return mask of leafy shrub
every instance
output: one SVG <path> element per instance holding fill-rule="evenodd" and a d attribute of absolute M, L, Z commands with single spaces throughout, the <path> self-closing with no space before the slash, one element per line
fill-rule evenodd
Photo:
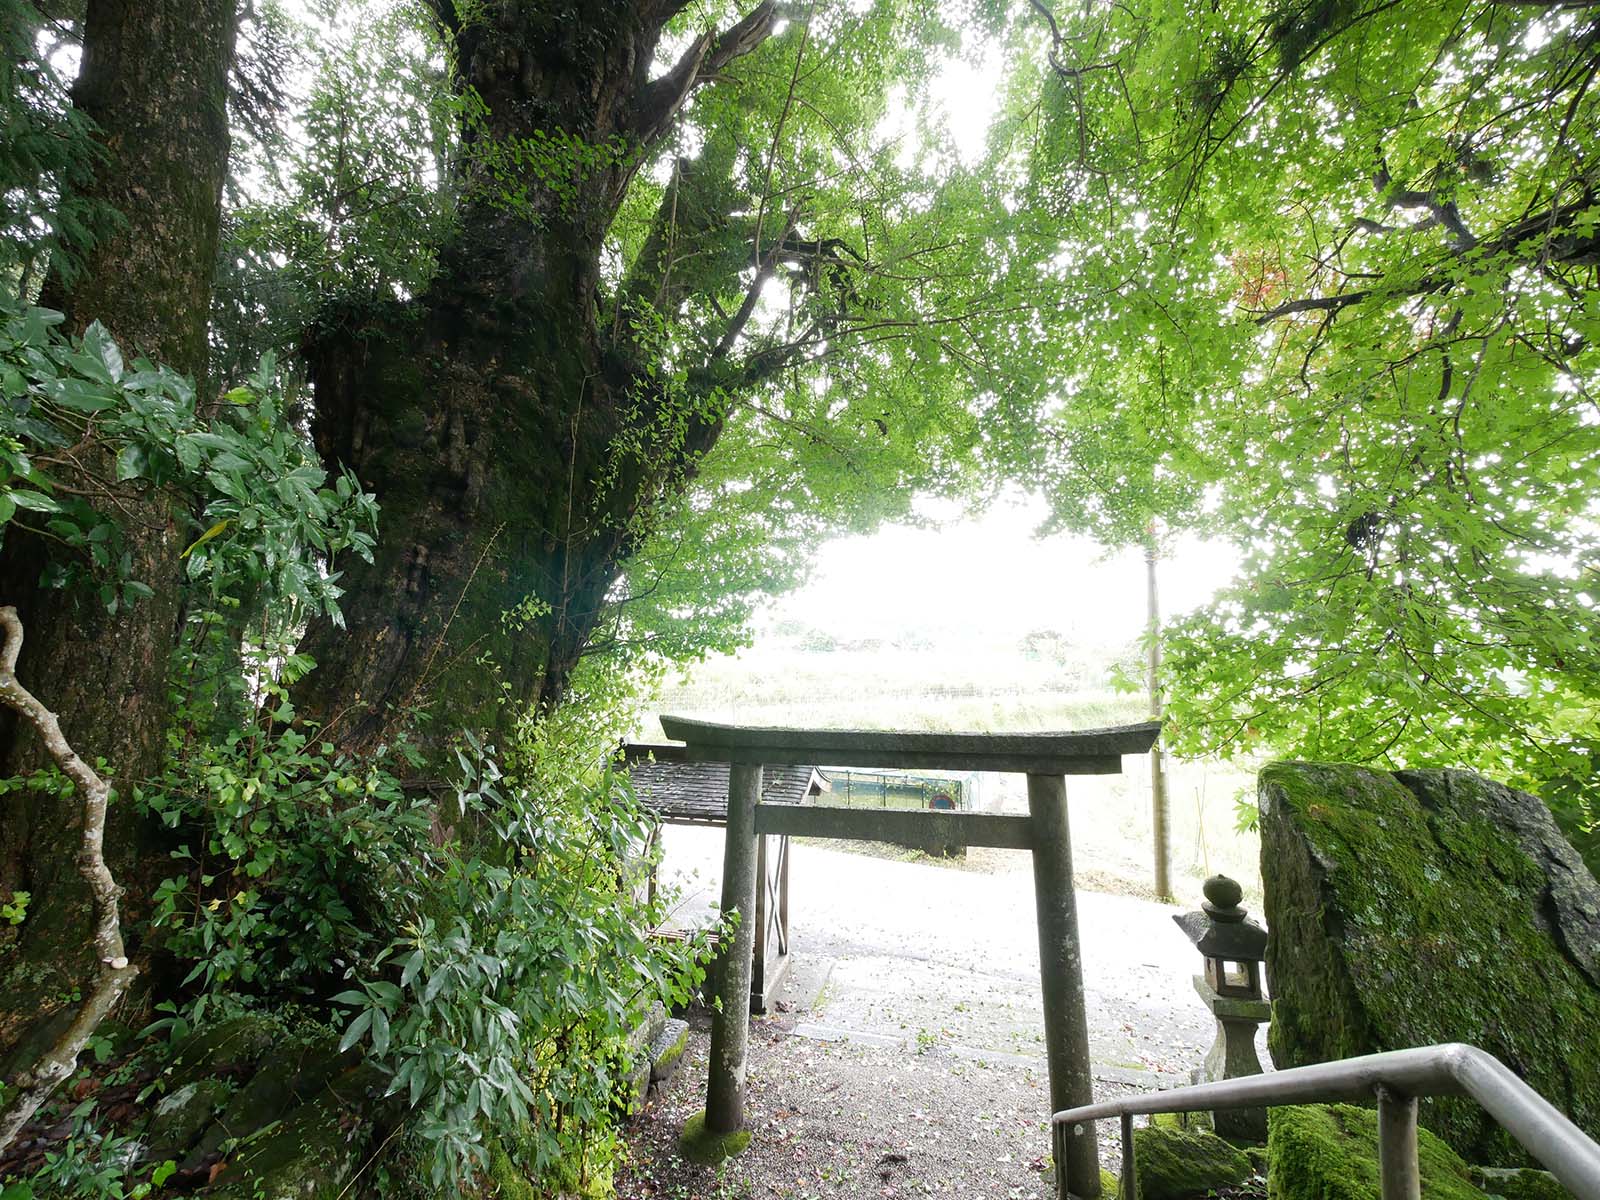
<path fill-rule="evenodd" d="M 0 1200 L 44 1200 L 48 1196 L 60 1200 L 143 1200 L 159 1191 L 176 1170 L 175 1162 L 143 1163 L 139 1161 L 143 1147 L 131 1136 L 105 1133 L 95 1122 L 95 1100 L 81 1101 L 70 1113 L 70 1134 L 46 1155 L 42 1167 L 29 1178 L 16 1181 L 0 1190 Z"/>
<path fill-rule="evenodd" d="M 639 897 L 640 850 L 649 832 L 648 821 L 621 774 L 545 759 L 531 778 L 506 777 L 492 755 L 470 743 L 459 756 L 458 812 L 475 830 L 471 849 L 445 856 L 410 925 L 382 957 L 388 969 L 335 997 L 353 1011 L 342 1044 L 363 1043 L 394 1071 L 393 1088 L 412 1105 L 418 1131 L 433 1148 L 431 1180 L 440 1187 L 489 1168 L 491 1142 L 496 1137 L 521 1170 L 537 1180 L 574 1175 L 580 1184 L 607 1152 L 628 1065 L 623 1042 L 644 1009 L 654 1000 L 682 1004 L 702 980 L 709 949 L 705 938 L 680 946 L 653 943 L 648 934 L 665 914 Z"/>
<path fill-rule="evenodd" d="M 408 903 L 431 859 L 427 798 L 405 794 L 388 761 L 405 750 L 382 751 L 365 761 L 346 759 L 287 723 L 292 714 L 284 691 L 291 673 L 264 683 L 266 707 L 285 724 L 232 729 L 214 743 L 197 740 L 183 749 L 157 786 L 139 791 L 140 801 L 185 839 L 173 855 L 185 868 L 156 888 L 152 925 L 165 933 L 167 949 L 193 965 L 184 983 L 201 988 L 187 1017 L 200 1021 L 210 998 L 220 991 L 280 1000 L 293 996 L 325 996 L 333 983 L 369 960 L 394 932 L 391 914 Z"/>
<path fill-rule="evenodd" d="M 31 529 L 56 545 L 46 580 L 52 586 L 91 585 L 110 610 L 150 594 L 147 583 L 130 578 L 130 561 L 123 549 L 116 489 L 172 488 L 175 516 L 189 523 L 185 566 L 190 582 L 205 586 L 213 599 L 263 588 L 304 616 L 323 611 L 337 618 L 338 576 L 327 569 L 334 556 L 351 549 L 370 559 L 377 506 L 347 471 L 327 485 L 327 474 L 309 443 L 283 416 L 275 359 L 268 355 L 247 383 L 226 393 L 224 410 L 213 420 L 201 418 L 192 382 L 174 371 L 137 358 L 130 368 L 113 338 L 96 322 L 78 339 L 60 334 L 61 313 L 0 300 L 0 541 L 11 526 Z M 108 460 L 86 463 L 72 452 L 91 432 Z M 94 488 L 83 487 L 85 469 L 94 477 Z"/>
<path fill-rule="evenodd" d="M 497 756 L 464 734 L 447 796 L 406 791 L 396 772 L 420 765 L 404 745 L 363 760 L 341 758 L 296 723 L 286 691 L 307 663 L 293 656 L 255 664 L 256 718 L 213 739 L 179 730 L 167 774 L 139 798 L 183 838 L 175 856 L 184 869 L 159 885 L 153 922 L 171 951 L 189 964 L 190 1000 L 174 1008 L 171 1026 L 182 1033 L 218 1014 L 294 1000 L 344 1012 L 342 1049 L 358 1044 L 393 1073 L 392 1089 L 410 1108 L 410 1141 L 429 1187 L 447 1190 L 492 1167 L 575 1188 L 605 1171 L 631 1065 L 626 1036 L 652 1002 L 684 1003 L 704 977 L 709 941 L 657 944 L 648 933 L 662 921 L 669 898 L 644 899 L 642 855 L 651 827 L 622 775 L 595 766 L 614 726 L 585 705 L 533 725 L 502 764 Z M 626 689 L 599 690 L 608 712 Z"/>

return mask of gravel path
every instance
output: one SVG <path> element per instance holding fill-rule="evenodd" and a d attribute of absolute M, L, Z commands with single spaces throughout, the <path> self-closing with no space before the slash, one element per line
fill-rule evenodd
<path fill-rule="evenodd" d="M 683 1067 L 634 1125 L 629 1141 L 633 1162 L 618 1179 L 621 1197 L 839 1197 L 941 1194 L 994 1197 L 1043 1197 L 1048 1111 L 1031 869 L 1026 852 L 976 852 L 966 869 L 884 859 L 811 844 L 795 844 L 791 872 L 792 963 L 779 1010 L 752 1022 L 749 1106 L 753 1145 L 719 1172 L 689 1166 L 674 1154 L 677 1131 L 704 1102 L 707 1021 L 698 1020 Z M 1199 957 L 1169 918 L 1176 908 L 1130 897 L 1080 891 L 1079 913 L 1097 1097 L 1184 1083 L 1199 1064 L 1215 1027 L 1191 987 Z M 679 923 L 709 919 L 719 888 L 721 830 L 669 829 L 662 879 L 687 884 Z"/>

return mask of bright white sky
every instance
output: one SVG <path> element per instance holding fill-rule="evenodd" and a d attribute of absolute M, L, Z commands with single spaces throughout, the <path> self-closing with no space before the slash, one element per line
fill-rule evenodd
<path fill-rule="evenodd" d="M 973 519 L 956 520 L 936 530 L 892 525 L 874 534 L 839 539 L 820 550 L 818 573 L 807 586 L 777 601 L 760 627 L 767 631 L 776 620 L 797 620 L 845 640 L 889 637 L 910 630 L 1010 641 L 1034 629 L 1054 629 L 1081 645 L 1123 645 L 1143 634 L 1145 618 L 1145 568 L 1142 551 L 1132 549 L 1109 555 L 1087 538 L 1059 535 L 1042 541 L 1032 535 L 1047 513 L 1043 501 L 1016 497 Z M 1158 568 L 1163 615 L 1170 616 L 1202 605 L 1233 575 L 1238 557 L 1227 545 L 1181 539 Z M 935 503 L 922 507 L 929 518 L 943 515 Z"/>

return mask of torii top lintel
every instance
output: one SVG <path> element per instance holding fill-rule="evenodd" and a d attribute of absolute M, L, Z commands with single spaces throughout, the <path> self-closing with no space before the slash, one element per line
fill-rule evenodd
<path fill-rule="evenodd" d="M 673 716 L 659 718 L 666 737 L 685 743 L 685 760 L 708 762 L 966 770 L 1052 775 L 1120 773 L 1122 755 L 1148 753 L 1161 731 L 1160 721 L 1072 732 L 986 733 L 916 732 L 861 730 L 808 730 L 727 725 Z"/>

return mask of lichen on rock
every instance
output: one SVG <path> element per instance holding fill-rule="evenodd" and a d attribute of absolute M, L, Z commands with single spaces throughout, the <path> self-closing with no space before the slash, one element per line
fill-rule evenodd
<path fill-rule="evenodd" d="M 1464 771 L 1387 772 L 1348 765 L 1273 763 L 1260 776 L 1263 881 L 1269 937 L 1268 973 L 1275 1004 L 1269 1042 L 1278 1068 L 1457 1040 L 1475 1044 L 1496 1056 L 1593 1135 L 1600 1131 L 1600 1059 L 1588 1050 L 1600 1041 L 1600 890 L 1539 799 Z M 1473 1161 L 1498 1164 L 1526 1161 L 1516 1144 L 1471 1100 L 1425 1100 L 1421 1121 Z"/>

